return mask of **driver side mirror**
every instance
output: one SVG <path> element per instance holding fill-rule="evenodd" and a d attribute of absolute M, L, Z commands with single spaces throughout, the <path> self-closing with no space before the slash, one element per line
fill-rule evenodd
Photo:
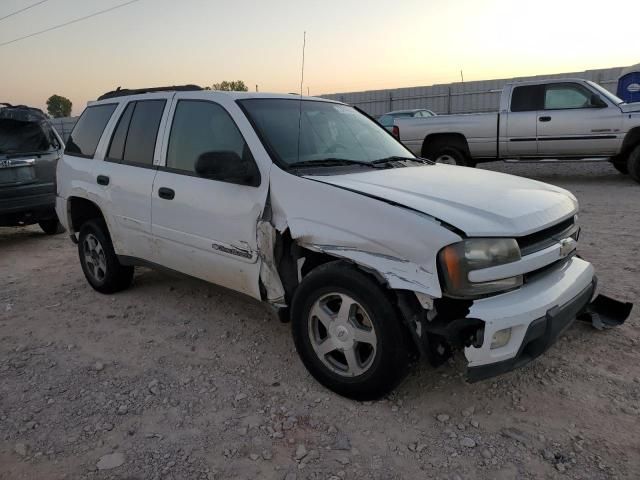
<path fill-rule="evenodd" d="M 603 101 L 600 96 L 596 94 L 592 94 L 590 98 L 590 104 L 592 108 L 606 108 L 607 106 L 606 102 Z"/>
<path fill-rule="evenodd" d="M 235 152 L 231 151 L 209 151 L 201 154 L 198 158 L 195 165 L 195 172 L 201 177 L 210 179 L 243 185 L 256 186 L 260 185 L 260 174 L 255 164 L 252 160 L 242 157 Z"/>

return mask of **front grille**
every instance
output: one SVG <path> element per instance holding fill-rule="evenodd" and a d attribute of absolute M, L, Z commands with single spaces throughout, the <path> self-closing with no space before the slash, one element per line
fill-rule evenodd
<path fill-rule="evenodd" d="M 565 238 L 572 237 L 577 240 L 579 233 L 579 229 L 575 222 L 575 217 L 573 216 L 564 221 L 542 230 L 516 239 L 520 248 L 522 257 L 527 255 L 544 249 L 556 243 Z"/>
<path fill-rule="evenodd" d="M 538 278 L 548 273 L 549 272 L 560 268 L 569 262 L 574 255 L 570 255 L 566 257 L 558 260 L 538 269 L 524 274 L 523 279 L 524 283 L 529 283 L 534 281 Z"/>

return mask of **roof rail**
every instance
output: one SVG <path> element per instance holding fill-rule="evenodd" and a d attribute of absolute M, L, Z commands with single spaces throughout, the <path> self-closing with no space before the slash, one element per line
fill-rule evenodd
<path fill-rule="evenodd" d="M 199 91 L 204 89 L 196 85 L 190 84 L 188 85 L 144 88 L 138 89 L 123 89 L 119 87 L 115 90 L 106 93 L 97 98 L 101 100 L 107 99 L 140 94 L 146 93 L 170 91 Z"/>

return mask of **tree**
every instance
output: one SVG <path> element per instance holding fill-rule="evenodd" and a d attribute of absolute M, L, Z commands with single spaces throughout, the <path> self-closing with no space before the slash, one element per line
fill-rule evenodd
<path fill-rule="evenodd" d="M 47 106 L 47 110 L 50 115 L 55 118 L 66 117 L 70 116 L 72 111 L 72 102 L 68 98 L 54 94 L 46 102 Z"/>
<path fill-rule="evenodd" d="M 220 83 L 216 83 L 207 89 L 222 91 L 248 91 L 248 88 L 242 80 L 237 80 L 235 81 L 223 81 Z"/>

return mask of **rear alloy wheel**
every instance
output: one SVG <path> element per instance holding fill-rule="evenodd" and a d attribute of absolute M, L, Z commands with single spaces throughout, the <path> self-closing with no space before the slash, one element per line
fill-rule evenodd
<path fill-rule="evenodd" d="M 53 235 L 63 233 L 65 230 L 63 226 L 60 223 L 57 218 L 52 218 L 54 219 L 44 220 L 38 222 L 39 227 L 42 229 L 45 234 L 49 235 Z"/>
<path fill-rule="evenodd" d="M 434 151 L 426 157 L 437 163 L 453 165 L 473 167 L 475 166 L 474 162 L 458 148 L 450 146 L 444 146 L 433 150 Z"/>
<path fill-rule="evenodd" d="M 292 330 L 297 350 L 308 371 L 323 385 L 341 395 L 358 400 L 376 399 L 392 390 L 406 375 L 411 351 L 408 334 L 396 309 L 390 300 L 387 292 L 369 276 L 352 266 L 342 262 L 332 262 L 318 267 L 307 276 L 296 290 L 292 304 Z"/>
<path fill-rule="evenodd" d="M 78 245 L 78 251 L 82 268 L 88 282 L 94 289 L 102 293 L 114 293 L 128 288 L 133 280 L 134 267 L 121 265 L 118 260 L 113 248 L 106 226 L 102 220 L 95 219 L 86 222 L 80 229 Z"/>
<path fill-rule="evenodd" d="M 640 182 L 640 144 L 634 148 L 634 149 L 629 156 L 627 162 L 628 173 L 635 181 Z"/>

